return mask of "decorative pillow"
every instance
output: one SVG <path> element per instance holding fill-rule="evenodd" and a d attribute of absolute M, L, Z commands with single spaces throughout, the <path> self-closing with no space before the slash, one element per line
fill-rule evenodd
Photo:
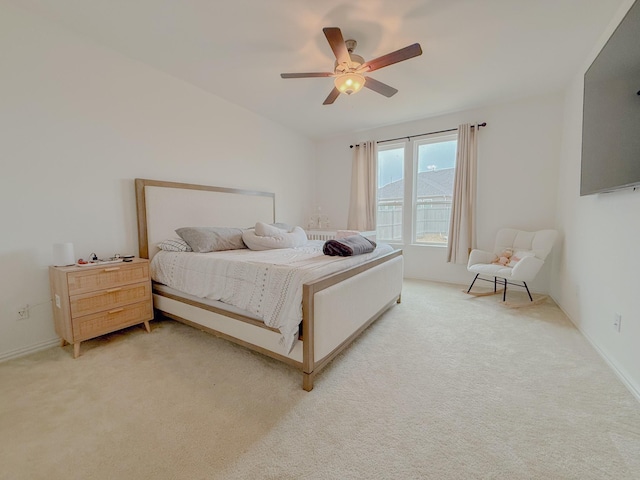
<path fill-rule="evenodd" d="M 257 222 L 255 225 L 255 234 L 258 236 L 274 237 L 280 235 L 284 233 L 288 233 L 291 232 L 287 229 L 281 228 L 273 224 L 268 224 L 261 222 Z"/>
<path fill-rule="evenodd" d="M 176 230 L 176 233 L 190 246 L 194 252 L 203 253 L 216 251 L 242 249 L 247 248 L 243 241 L 242 236 L 243 231 L 241 228 L 225 227 L 183 227 Z"/>
<path fill-rule="evenodd" d="M 519 250 L 515 250 L 509 260 L 508 266 L 512 267 L 516 265 L 520 260 L 526 257 L 533 257 L 535 256 L 535 252 L 531 251 Z"/>
<path fill-rule="evenodd" d="M 306 233 L 301 227 L 296 226 L 290 233 L 280 229 L 277 235 L 258 235 L 257 231 L 271 231 L 262 227 L 258 228 L 258 224 L 256 224 L 256 229 L 245 230 L 242 237 L 245 244 L 252 250 L 264 250 L 284 248 L 291 248 L 301 246 L 307 244 L 307 237 Z M 268 225 L 266 227 L 276 228 Z"/>
<path fill-rule="evenodd" d="M 165 251 L 182 252 L 193 252 L 192 248 L 188 245 L 186 241 L 181 238 L 174 238 L 168 239 L 163 241 L 158 244 L 158 248 Z"/>

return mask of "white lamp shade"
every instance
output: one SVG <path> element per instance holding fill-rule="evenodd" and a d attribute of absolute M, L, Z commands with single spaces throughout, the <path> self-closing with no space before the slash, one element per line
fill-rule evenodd
<path fill-rule="evenodd" d="M 365 82 L 365 77 L 357 73 L 345 73 L 335 78 L 334 83 L 336 87 L 341 93 L 345 93 L 349 95 L 358 92 L 364 86 Z"/>

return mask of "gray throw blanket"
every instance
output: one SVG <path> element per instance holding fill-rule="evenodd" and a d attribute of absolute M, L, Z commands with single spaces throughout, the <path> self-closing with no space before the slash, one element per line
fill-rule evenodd
<path fill-rule="evenodd" d="M 361 235 L 357 234 L 343 238 L 327 240 L 323 247 L 323 254 L 331 256 L 350 256 L 372 252 L 376 247 L 376 243 Z"/>

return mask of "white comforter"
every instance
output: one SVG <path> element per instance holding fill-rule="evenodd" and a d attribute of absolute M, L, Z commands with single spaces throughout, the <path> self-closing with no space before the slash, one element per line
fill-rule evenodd
<path fill-rule="evenodd" d="M 302 296 L 303 284 L 362 263 L 392 251 L 389 245 L 379 243 L 372 253 L 347 257 L 333 257 L 322 254 L 323 241 L 309 241 L 304 247 L 256 251 L 246 249 L 207 253 L 193 253 L 160 251 L 153 258 L 150 265 L 152 279 L 175 289 L 198 297 L 221 301 L 252 313 L 263 320 L 265 324 L 278 329 L 282 335 L 281 343 L 285 352 L 289 352 L 297 340 L 299 324 L 302 318 Z"/>

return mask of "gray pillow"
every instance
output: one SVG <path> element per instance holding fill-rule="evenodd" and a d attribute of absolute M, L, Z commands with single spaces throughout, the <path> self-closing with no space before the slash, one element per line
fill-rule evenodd
<path fill-rule="evenodd" d="M 181 238 L 169 239 L 163 241 L 158 244 L 158 248 L 165 251 L 182 252 L 192 252 L 191 247 Z"/>
<path fill-rule="evenodd" d="M 242 236 L 243 231 L 241 228 L 225 227 L 184 227 L 174 230 L 191 248 L 194 252 L 203 253 L 216 251 L 242 249 L 247 248 L 243 241 Z"/>

